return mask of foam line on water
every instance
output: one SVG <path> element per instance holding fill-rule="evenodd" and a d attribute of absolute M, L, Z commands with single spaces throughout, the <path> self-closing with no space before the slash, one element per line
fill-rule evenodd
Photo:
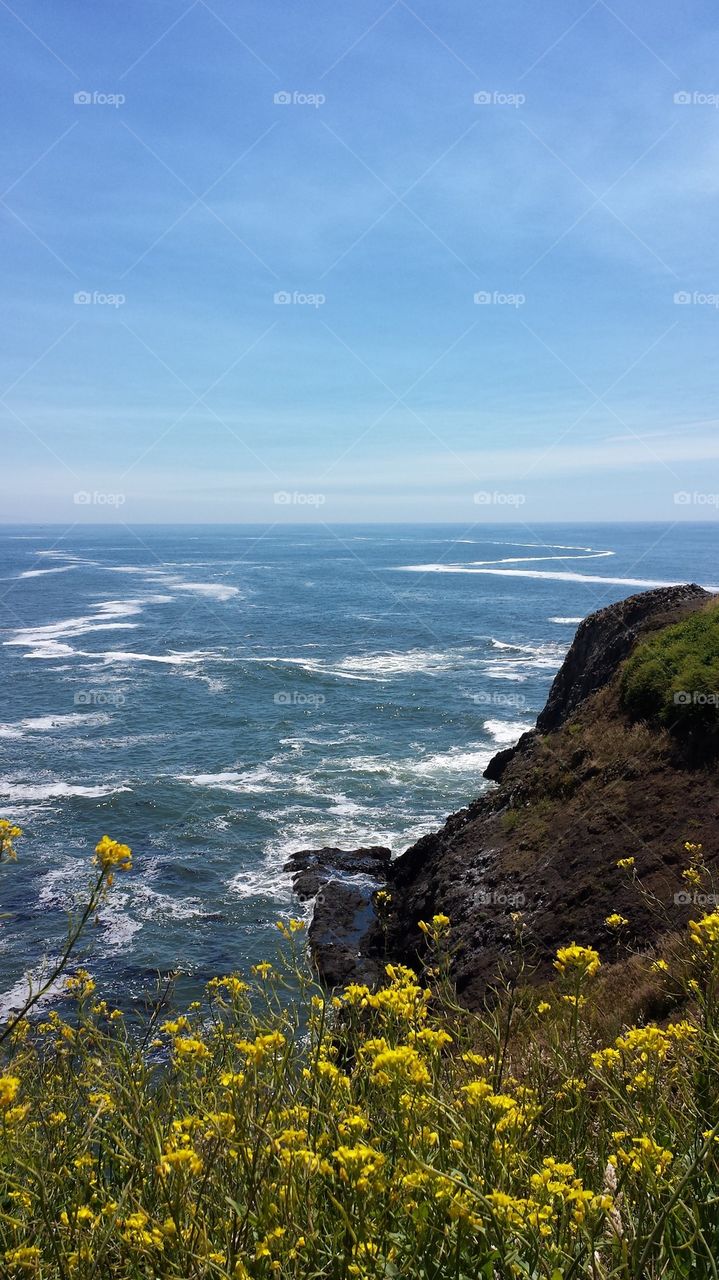
<path fill-rule="evenodd" d="M 126 784 L 88 785 L 75 784 L 57 780 L 44 783 L 23 783 L 0 778 L 0 795 L 12 802 L 32 802 L 53 799 L 85 798 L 94 799 L 132 790 Z"/>
<path fill-rule="evenodd" d="M 571 582 L 611 585 L 631 586 L 645 589 L 660 588 L 681 585 L 676 579 L 672 581 L 584 574 L 573 572 L 506 569 L 429 563 L 394 567 L 394 571 L 407 572 L 489 575 Z M 718 586 L 706 586 L 706 590 L 714 592 L 719 591 Z"/>

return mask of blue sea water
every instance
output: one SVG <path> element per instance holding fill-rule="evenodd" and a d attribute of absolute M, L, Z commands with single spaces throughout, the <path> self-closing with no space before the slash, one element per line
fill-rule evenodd
<path fill-rule="evenodd" d="M 93 845 L 106 832 L 134 847 L 134 871 L 119 878 L 89 937 L 88 962 L 116 998 L 140 997 L 157 973 L 180 968 L 188 995 L 213 974 L 256 962 L 275 951 L 275 919 L 297 909 L 283 865 L 291 850 L 327 844 L 385 843 L 397 854 L 482 790 L 485 763 L 534 721 L 581 617 L 635 591 L 678 581 L 719 582 L 713 524 L 512 526 L 483 524 L 467 530 L 456 526 L 159 526 L 9 527 L 0 529 L 2 707 L 0 711 L 0 815 L 14 817 L 25 829 L 20 862 L 1 871 L 0 986 L 5 1009 L 18 1003 L 30 973 L 59 951 L 69 912 L 83 901 Z"/>

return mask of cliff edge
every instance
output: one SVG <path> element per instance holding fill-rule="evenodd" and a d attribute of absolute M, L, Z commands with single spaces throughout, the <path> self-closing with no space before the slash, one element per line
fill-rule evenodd
<path fill-rule="evenodd" d="M 494 756 L 485 775 L 499 784 L 406 851 L 389 869 L 393 912 L 386 934 L 387 953 L 410 962 L 421 956 L 424 942 L 416 923 L 440 912 L 451 918 L 455 976 L 461 997 L 469 1006 L 478 1004 L 497 975 L 514 933 L 512 913 L 522 912 L 524 947 L 539 979 L 550 976 L 553 951 L 567 940 L 600 947 L 607 958 L 620 955 L 625 941 L 636 947 L 649 945 L 662 933 L 683 927 L 700 906 L 689 894 L 680 874 L 687 861 L 685 841 L 701 843 L 708 866 L 719 857 L 719 770 L 714 756 L 685 761 L 668 726 L 631 715 L 623 704 L 622 673 L 639 643 L 710 607 L 716 598 L 694 584 L 654 590 L 628 598 L 588 616 L 581 624 L 535 726 L 516 746 Z M 605 918 L 616 912 L 630 921 L 620 936 L 605 925 Z M 630 874 L 615 865 L 623 856 L 636 859 Z"/>

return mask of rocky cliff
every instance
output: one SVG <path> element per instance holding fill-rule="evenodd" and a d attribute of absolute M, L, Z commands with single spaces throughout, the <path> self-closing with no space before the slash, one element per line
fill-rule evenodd
<path fill-rule="evenodd" d="M 551 958 L 557 946 L 570 940 L 598 946 L 606 956 L 619 955 L 625 941 L 639 947 L 682 925 L 698 908 L 688 897 L 680 872 L 686 864 L 685 841 L 701 843 L 709 865 L 719 859 L 719 771 L 715 760 L 683 765 L 665 728 L 632 719 L 624 712 L 619 687 L 623 663 L 639 640 L 704 608 L 713 598 L 696 585 L 647 591 L 592 614 L 581 624 L 534 729 L 492 760 L 485 775 L 496 784 L 466 808 L 452 815 L 440 830 L 421 839 L 389 866 L 382 862 L 382 877 L 392 897 L 391 912 L 383 926 L 356 901 L 351 907 L 353 934 L 349 951 L 362 959 L 356 973 L 344 962 L 342 979 L 368 976 L 385 955 L 412 963 L 422 956 L 425 941 L 417 923 L 440 911 L 451 918 L 455 976 L 461 997 L 470 1005 L 478 1004 L 499 971 L 514 931 L 513 913 L 522 912 L 525 947 L 540 979 L 551 973 Z M 321 904 L 324 936 L 331 938 L 332 894 L 326 885 Z M 629 919 L 621 943 L 603 921 L 615 911 Z M 315 948 L 320 971 L 335 982 L 331 951 Z M 622 856 L 635 858 L 635 873 L 623 871 L 615 865 Z"/>

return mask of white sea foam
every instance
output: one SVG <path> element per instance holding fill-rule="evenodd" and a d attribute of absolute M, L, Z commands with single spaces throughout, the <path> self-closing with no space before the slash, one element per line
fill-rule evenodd
<path fill-rule="evenodd" d="M 498 559 L 470 561 L 471 566 L 486 566 L 506 564 L 534 563 L 538 561 L 553 561 L 582 560 L 612 556 L 615 552 L 607 550 L 589 552 L 588 549 L 586 554 L 565 556 L 557 555 L 545 555 L 529 557 L 506 557 Z"/>
<path fill-rule="evenodd" d="M 4 645 L 26 647 L 32 651 L 25 656 L 37 658 L 53 658 L 75 652 L 71 647 L 60 641 L 99 631 L 135 628 L 138 624 L 121 620 L 141 613 L 141 604 L 136 601 L 122 601 L 111 600 L 98 603 L 93 614 L 67 619 L 57 622 L 20 629 L 4 642 Z"/>
<path fill-rule="evenodd" d="M 353 680 L 376 681 L 380 677 L 361 674 L 353 671 L 345 671 L 322 660 L 305 657 L 248 656 L 243 660 L 249 663 L 255 663 L 272 666 L 276 665 L 294 667 L 298 668 L 311 675 L 329 676 L 333 675 L 343 679 Z"/>
<path fill-rule="evenodd" d="M 484 674 L 491 679 L 509 680 L 515 682 L 525 682 L 532 670 L 549 671 L 557 670 L 566 654 L 566 645 L 554 642 L 534 645 L 506 642 L 491 638 L 490 645 L 497 654 L 484 665 Z"/>
<path fill-rule="evenodd" d="M 385 777 L 390 784 L 399 787 L 412 783 L 413 779 L 463 773 L 473 776 L 481 773 L 494 752 L 485 748 L 464 748 L 456 747 L 444 752 L 398 758 L 368 755 L 353 757 L 346 761 L 347 773 L 367 773 Z"/>
<path fill-rule="evenodd" d="M 498 745 L 503 747 L 514 744 L 522 734 L 528 731 L 533 725 L 520 721 L 508 721 L 496 719 L 489 719 L 484 722 L 484 727 Z"/>
<path fill-rule="evenodd" d="M 367 807 L 352 800 L 343 794 L 340 794 L 332 798 L 334 802 L 330 806 L 329 811 L 342 817 L 350 817 L 361 816 L 367 812 Z"/>
<path fill-rule="evenodd" d="M 98 785 L 88 786 L 60 781 L 41 783 L 22 783 L 0 778 L 0 796 L 7 797 L 8 801 L 25 802 L 42 801 L 52 799 L 63 799 L 76 797 L 85 798 L 98 798 L 132 790 L 129 786 L 122 784 Z"/>
<path fill-rule="evenodd" d="M 188 582 L 179 575 L 167 572 L 166 568 L 156 568 L 144 566 L 121 565 L 106 567 L 109 572 L 139 575 L 149 581 L 159 582 L 164 587 L 179 593 L 192 593 L 221 601 L 225 601 L 241 594 L 240 589 L 227 583 L 217 582 L 202 583 L 192 581 Z M 202 565 L 189 562 L 187 567 L 198 568 Z"/>
<path fill-rule="evenodd" d="M 240 591 L 237 587 L 225 584 L 215 583 L 211 583 L 205 584 L 201 583 L 177 582 L 177 588 L 179 591 L 199 594 L 222 601 L 226 601 L 234 596 L 239 595 Z"/>
<path fill-rule="evenodd" d="M 349 656 L 340 660 L 332 670 L 336 672 L 349 672 L 353 674 L 376 674 L 383 677 L 406 674 L 433 674 L 457 665 L 466 655 L 453 651 L 438 651 L 414 649 L 406 652 L 395 652 Z"/>
<path fill-rule="evenodd" d="M 156 655 L 130 651 L 108 651 L 86 656 L 95 656 L 108 665 L 122 663 L 145 662 L 175 666 L 181 666 L 187 664 L 195 664 L 210 659 L 214 661 L 232 661 L 232 659 L 223 657 L 212 651 L 201 650 L 177 652 L 171 650 L 169 653 Z"/>
<path fill-rule="evenodd" d="M 228 771 L 183 775 L 179 775 L 177 780 L 188 783 L 193 786 L 242 793 L 260 793 L 271 791 L 277 785 L 288 785 L 288 779 L 264 766 L 258 766 L 254 768 L 241 771 Z"/>
<path fill-rule="evenodd" d="M 577 625 L 583 621 L 583 617 L 571 617 L 553 616 L 548 619 L 548 621 L 556 624 Z"/>
<path fill-rule="evenodd" d="M 43 874 L 38 886 L 38 905 L 45 910 L 55 909 L 67 912 L 75 908 L 86 895 L 86 889 L 89 879 L 86 866 L 81 866 L 79 859 L 68 857 L 62 859 L 59 865 L 52 867 Z"/>
<path fill-rule="evenodd" d="M 81 726 L 85 728 L 95 727 L 110 723 L 111 717 L 105 713 L 70 713 L 30 718 L 12 724 L 0 724 L 0 738 L 22 738 L 28 733 L 39 733 Z"/>
<path fill-rule="evenodd" d="M 291 875 L 284 870 L 284 864 L 291 852 L 303 847 L 310 847 L 301 842 L 273 842 L 266 847 L 262 860 L 258 865 L 237 871 L 229 881 L 226 887 L 229 893 L 243 899 L 266 899 L 273 903 L 277 903 L 289 906 L 293 901 Z"/>
<path fill-rule="evenodd" d="M 485 567 L 480 568 L 469 565 L 430 564 L 394 566 L 395 571 L 411 572 L 484 575 L 505 576 L 546 580 L 628 586 L 646 589 L 668 587 L 678 585 L 678 580 L 669 581 L 582 574 L 577 572 L 540 570 L 495 568 Z M 719 587 L 713 586 L 705 586 L 708 591 L 718 591 Z"/>
<path fill-rule="evenodd" d="M 44 569 L 38 569 L 23 571 L 18 576 L 19 579 L 28 579 L 46 575 L 63 573 L 77 569 L 79 565 L 75 563 L 71 564 Z"/>
<path fill-rule="evenodd" d="M 245 661 L 266 664 L 298 667 L 307 674 L 361 681 L 380 682 L 398 675 L 413 674 L 436 674 L 467 662 L 471 657 L 463 650 L 450 650 L 440 651 L 415 649 L 404 652 L 400 651 L 352 655 L 335 660 L 306 657 L 249 657 Z"/>
<path fill-rule="evenodd" d="M 23 1009 L 31 995 L 36 992 L 53 968 L 53 959 L 48 959 L 47 963 L 27 972 L 7 991 L 0 996 L 0 1017 L 4 1020 Z M 61 993 L 65 985 L 65 978 L 61 977 L 51 984 L 35 1006 L 36 1012 L 46 1007 Z"/>
<path fill-rule="evenodd" d="M 408 767 L 411 772 L 422 777 L 431 777 L 449 773 L 454 774 L 460 773 L 480 777 L 484 769 L 494 753 L 491 749 L 468 749 L 456 747 L 447 751 L 433 754 L 410 763 Z"/>

